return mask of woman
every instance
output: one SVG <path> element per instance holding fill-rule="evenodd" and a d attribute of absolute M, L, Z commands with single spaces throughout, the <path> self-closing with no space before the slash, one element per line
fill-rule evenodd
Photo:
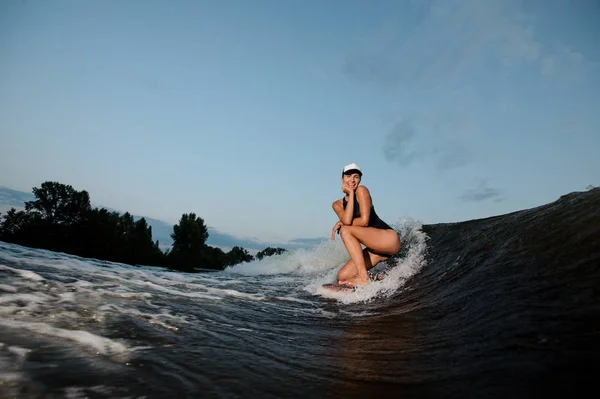
<path fill-rule="evenodd" d="M 353 163 L 344 167 L 342 173 L 342 191 L 346 194 L 344 198 L 334 201 L 332 206 L 339 219 L 332 230 L 331 240 L 335 240 L 335 233 L 338 232 L 351 258 L 338 272 L 338 284 L 352 286 L 365 285 L 369 283 L 368 270 L 400 251 L 400 240 L 396 231 L 378 217 L 374 209 L 369 191 L 365 186 L 359 186 L 362 176 L 362 171 L 358 165 Z M 362 250 L 361 243 L 367 248 Z"/>

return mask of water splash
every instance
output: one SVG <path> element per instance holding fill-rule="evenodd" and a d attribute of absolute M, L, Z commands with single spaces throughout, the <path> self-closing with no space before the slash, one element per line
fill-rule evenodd
<path fill-rule="evenodd" d="M 410 218 L 406 218 L 393 226 L 400 236 L 402 248 L 398 256 L 386 262 L 376 266 L 372 271 L 382 271 L 385 276 L 383 280 L 375 281 L 354 291 L 333 291 L 323 288 L 322 284 L 334 282 L 339 267 L 330 270 L 325 274 L 314 279 L 304 287 L 306 291 L 347 304 L 372 301 L 377 298 L 389 297 L 402 289 L 408 279 L 416 274 L 426 265 L 427 235 L 421 230 L 422 224 Z M 344 262 L 349 258 L 346 252 L 346 258 Z"/>

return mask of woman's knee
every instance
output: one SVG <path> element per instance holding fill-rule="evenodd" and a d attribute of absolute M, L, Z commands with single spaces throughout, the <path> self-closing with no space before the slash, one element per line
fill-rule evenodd
<path fill-rule="evenodd" d="M 397 254 L 400 250 L 402 247 L 402 243 L 398 234 L 396 233 L 394 241 L 395 245 L 394 248 L 395 246 L 394 254 Z"/>
<path fill-rule="evenodd" d="M 340 238 L 343 240 L 344 240 L 352 236 L 352 232 L 350 226 L 342 226 L 339 231 Z"/>

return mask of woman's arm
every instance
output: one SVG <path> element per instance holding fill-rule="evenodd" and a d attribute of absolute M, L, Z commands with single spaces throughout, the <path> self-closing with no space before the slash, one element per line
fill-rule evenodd
<path fill-rule="evenodd" d="M 339 231 L 339 230 L 342 226 L 343 225 L 341 221 L 338 221 L 334 226 L 332 230 L 331 237 L 331 241 L 334 241 L 335 239 L 335 233 Z"/>
<path fill-rule="evenodd" d="M 359 186 L 356 190 L 356 192 L 349 192 L 349 199 L 345 210 L 344 210 L 341 199 L 333 202 L 332 206 L 340 221 L 345 225 L 368 226 L 370 214 L 371 203 L 371 199 L 369 191 L 365 186 Z M 354 195 L 357 198 L 360 209 L 360 218 L 353 218 L 354 212 Z"/>
<path fill-rule="evenodd" d="M 369 223 L 370 214 L 370 210 L 372 202 L 369 190 L 364 186 L 359 186 L 356 191 L 356 194 L 359 205 L 360 211 L 360 217 L 356 218 L 352 220 L 352 225 L 366 227 Z"/>
<path fill-rule="evenodd" d="M 332 205 L 333 209 L 336 213 L 341 223 L 345 225 L 351 225 L 353 221 L 354 207 L 354 191 L 349 194 L 350 197 L 345 210 L 344 210 L 341 199 L 334 201 Z"/>

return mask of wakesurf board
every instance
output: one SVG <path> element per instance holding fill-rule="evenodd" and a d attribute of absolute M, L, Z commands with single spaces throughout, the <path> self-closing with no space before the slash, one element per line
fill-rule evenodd
<path fill-rule="evenodd" d="M 351 292 L 356 290 L 356 287 L 349 286 L 345 285 L 335 284 L 328 283 L 330 284 L 323 284 L 322 287 L 326 289 L 334 291 Z"/>

